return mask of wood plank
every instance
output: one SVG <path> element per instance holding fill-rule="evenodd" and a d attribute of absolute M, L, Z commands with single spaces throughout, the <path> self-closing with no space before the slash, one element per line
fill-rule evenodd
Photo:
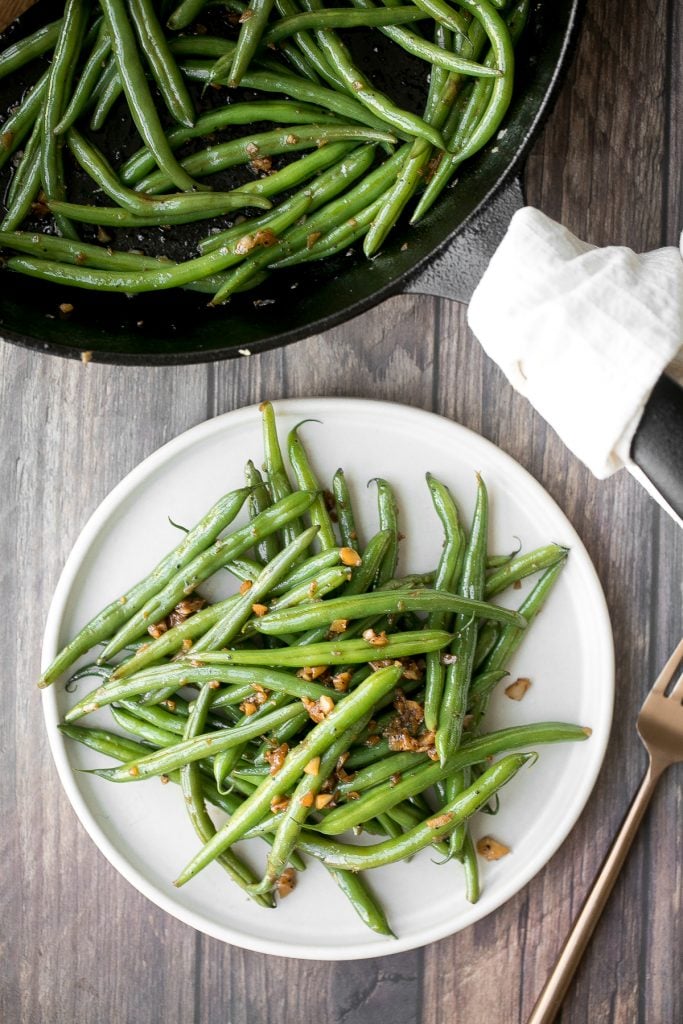
<path fill-rule="evenodd" d="M 87 517 L 121 477 L 174 433 L 206 418 L 205 367 L 154 371 L 154 388 L 146 370 L 113 368 L 62 361 L 2 345 L 0 387 L 2 426 L 2 537 L 6 540 L 2 566 L 4 594 L 12 594 L 13 616 L 3 616 L 0 633 L 6 664 L 16 666 L 8 675 L 2 719 L 13 750 L 3 750 L 4 784 L 0 794 L 0 815 L 13 827 L 0 829 L 0 851 L 9 874 L 0 894 L 0 956 L 3 966 L 0 988 L 0 1020 L 17 1022 L 117 1020 L 151 1024 L 159 1020 L 190 1020 L 194 997 L 175 965 L 193 960 L 195 934 L 143 898 L 107 864 L 79 824 L 60 787 L 48 748 L 35 681 L 39 672 L 40 643 L 46 611 L 64 561 Z M 150 979 L 164 979 L 152 1000 L 139 995 L 150 991 Z"/>

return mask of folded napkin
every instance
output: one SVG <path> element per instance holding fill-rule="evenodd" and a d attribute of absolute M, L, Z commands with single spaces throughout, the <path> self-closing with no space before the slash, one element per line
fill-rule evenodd
<path fill-rule="evenodd" d="M 670 247 L 639 255 L 624 247 L 600 248 L 587 244 L 537 210 L 527 207 L 517 212 L 470 302 L 468 317 L 470 326 L 490 357 L 497 362 L 515 388 L 527 398 L 558 433 L 564 442 L 600 479 L 625 466 L 645 480 L 628 456 L 633 436 L 653 386 L 665 370 L 683 383 L 683 234 L 680 250 Z"/>

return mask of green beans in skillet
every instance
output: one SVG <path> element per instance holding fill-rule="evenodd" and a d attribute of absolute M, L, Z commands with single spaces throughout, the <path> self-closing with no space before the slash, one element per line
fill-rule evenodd
<path fill-rule="evenodd" d="M 456 80 L 478 83 L 461 126 L 449 124 L 446 133 L 454 151 L 453 161 L 444 158 L 417 211 L 427 208 L 455 166 L 491 138 L 510 100 L 513 73 L 512 46 L 525 19 L 514 10 L 508 17 L 511 29 L 485 0 L 462 0 L 454 7 L 436 0 L 378 6 L 371 0 L 355 0 L 353 9 L 326 7 L 321 0 L 306 0 L 303 12 L 290 0 L 253 0 L 248 7 L 236 0 L 227 6 L 241 18 L 237 39 L 196 32 L 179 36 L 204 10 L 203 0 L 186 0 L 162 24 L 152 0 L 104 0 L 97 5 L 67 0 L 64 17 L 0 53 L 0 75 L 11 73 L 55 48 L 51 68 L 6 121 L 0 142 L 0 165 L 31 131 L 36 113 L 46 128 L 43 139 L 36 134 L 4 222 L 5 229 L 19 229 L 32 210 L 41 182 L 56 224 L 64 238 L 77 240 L 77 222 L 130 229 L 215 220 L 236 207 L 240 199 L 177 197 L 153 212 L 136 205 L 125 185 L 159 193 L 172 187 L 191 194 L 200 178 L 232 165 L 238 150 L 259 146 L 251 155 L 265 163 L 280 153 L 296 154 L 299 145 L 260 144 L 251 131 L 241 139 L 202 146 L 189 156 L 175 153 L 185 143 L 230 125 L 263 122 L 294 124 L 282 137 L 302 135 L 317 120 L 316 144 L 330 146 L 354 123 L 374 132 L 373 140 L 384 140 L 384 152 L 375 162 L 390 165 L 392 137 L 409 142 L 411 155 L 387 177 L 392 194 L 337 210 L 349 225 L 333 221 L 313 230 L 315 242 L 284 248 L 273 256 L 277 267 L 330 256 L 367 235 L 365 250 L 374 255 L 423 181 L 432 146 L 443 149 L 440 127 L 452 101 Z M 404 109 L 377 88 L 370 71 L 362 74 L 336 29 L 360 28 L 383 33 L 391 46 L 399 46 L 425 62 L 425 82 L 432 82 L 424 119 Z M 91 131 L 105 131 L 120 95 L 145 147 L 119 167 L 119 155 L 105 152 L 100 160 L 81 160 L 94 193 L 102 187 L 117 205 L 107 208 L 73 200 L 71 166 L 62 164 L 62 136 L 75 128 L 82 139 L 81 156 L 92 143 L 85 122 L 90 117 Z M 67 250 L 55 259 L 37 260 L 33 254 L 11 255 L 4 265 L 11 271 L 75 287 L 130 293 L 149 289 L 124 275 L 107 277 L 105 264 L 73 269 Z M 228 103 L 202 115 L 187 84 L 193 81 L 241 86 L 256 92 L 249 102 Z M 315 161 L 303 155 L 274 173 L 245 184 L 246 190 L 268 197 L 306 179 L 296 170 L 298 163 L 316 173 Z M 234 291 L 257 286 L 266 270 L 249 265 L 214 293 L 219 303 Z M 210 289 L 193 267 L 174 272 L 162 287 Z M 318 105 L 296 124 L 280 109 L 285 97 Z M 490 41 L 491 53 L 479 63 L 469 36 L 478 29 Z M 168 128 L 158 106 L 163 106 L 177 124 Z M 37 154 L 41 165 L 42 183 L 32 171 Z M 410 22 L 421 23 L 423 33 L 411 31 Z M 159 94 L 151 91 L 147 76 L 152 76 Z"/>

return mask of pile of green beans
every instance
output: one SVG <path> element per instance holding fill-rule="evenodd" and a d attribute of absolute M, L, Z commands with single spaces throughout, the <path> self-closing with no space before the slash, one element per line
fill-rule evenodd
<path fill-rule="evenodd" d="M 488 549 L 488 488 L 478 476 L 473 521 L 465 523 L 447 486 L 428 473 L 426 482 L 445 540 L 436 570 L 401 578 L 399 566 L 400 517 L 395 492 L 387 480 L 376 478 L 378 529 L 362 543 L 349 481 L 341 468 L 326 491 L 303 442 L 304 423 L 290 430 L 283 455 L 273 407 L 266 401 L 262 404 L 263 458 L 245 462 L 245 484 L 222 496 L 149 573 L 97 613 L 45 670 L 38 685 L 49 686 L 95 649 L 97 659 L 72 673 L 69 692 L 91 675 L 98 685 L 72 703 L 61 726 L 64 734 L 120 763 L 90 770 L 108 783 L 131 783 L 159 777 L 178 784 L 200 848 L 174 882 L 181 886 L 214 861 L 262 907 L 273 906 L 274 894 L 285 895 L 308 855 L 320 859 L 367 925 L 381 934 L 392 935 L 386 915 L 359 872 L 405 859 L 428 846 L 463 865 L 467 897 L 475 902 L 481 889 L 476 848 L 468 823 L 477 810 L 490 811 L 500 789 L 536 756 L 528 750 L 545 743 L 583 741 L 591 730 L 563 722 L 541 722 L 487 733 L 482 724 L 493 689 L 507 675 L 507 665 L 551 593 L 569 554 L 557 543 L 500 557 Z M 269 845 L 264 872 L 259 878 L 232 848 L 244 838 L 259 838 Z M 538 577 L 517 611 L 492 603 L 492 599 L 530 576 Z M 240 590 L 209 605 L 198 595 L 205 580 L 230 581 Z M 360 848 L 336 839 L 351 829 L 380 837 L 377 844 Z M 84 717 L 109 710 L 115 729 L 83 727 Z M 217 825 L 207 805 L 228 816 Z"/>
<path fill-rule="evenodd" d="M 360 241 L 367 257 L 375 257 L 407 208 L 414 224 L 433 204 L 460 165 L 494 138 L 509 106 L 514 84 L 514 45 L 525 25 L 530 0 L 352 0 L 352 6 L 326 6 L 322 0 L 227 0 L 184 0 L 174 9 L 160 0 L 65 0 L 64 16 L 0 51 L 0 77 L 35 72 L 33 89 L 20 88 L 24 98 L 0 123 L 0 167 L 12 162 L 0 223 L 0 251 L 3 269 L 66 286 L 129 295 L 175 287 L 208 293 L 211 307 L 228 303 L 234 293 L 259 287 L 274 270 L 330 257 Z M 406 51 L 423 70 L 426 104 L 419 115 L 377 88 L 370 68 L 359 68 L 348 45 L 349 32 L 381 33 L 387 45 Z M 199 222 L 207 228 L 196 255 L 177 262 L 161 254 L 157 228 Z M 140 146 L 132 153 L 102 152 L 99 134 L 121 119 L 121 110 Z M 223 170 L 238 167 L 242 184 L 225 192 L 212 179 Z M 116 230 L 136 229 L 136 248 L 132 252 Z M 226 7 L 221 18 L 208 9 Z"/>

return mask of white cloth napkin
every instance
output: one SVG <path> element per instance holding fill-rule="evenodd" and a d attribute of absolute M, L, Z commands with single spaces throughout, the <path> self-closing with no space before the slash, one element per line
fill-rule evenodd
<path fill-rule="evenodd" d="M 534 405 L 569 447 L 601 479 L 626 465 L 645 484 L 645 479 L 628 457 L 632 438 L 654 384 L 665 370 L 683 383 L 683 234 L 680 250 L 670 247 L 639 255 L 624 247 L 599 248 L 584 242 L 537 210 L 527 206 L 513 216 L 508 230 L 472 298 L 468 315 L 470 326 L 490 357 L 502 368 L 512 385 Z"/>

